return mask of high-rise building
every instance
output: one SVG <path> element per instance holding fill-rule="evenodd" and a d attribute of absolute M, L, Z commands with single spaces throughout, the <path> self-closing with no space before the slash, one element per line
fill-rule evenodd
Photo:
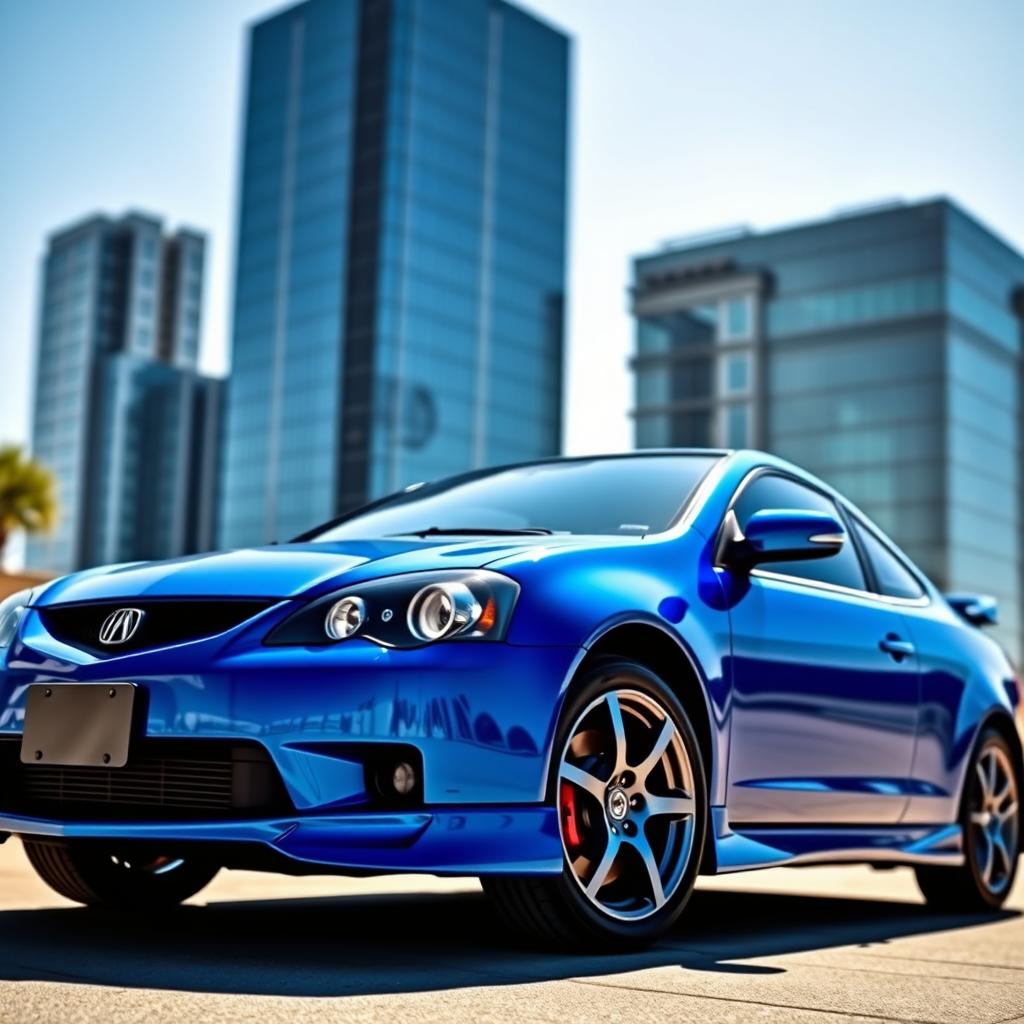
<path fill-rule="evenodd" d="M 177 555 L 212 546 L 223 382 L 197 373 L 205 242 L 203 235 L 183 229 L 167 237 L 160 219 L 133 213 L 117 219 L 96 215 L 51 235 L 43 267 L 32 446 L 34 456 L 53 471 L 57 484 L 60 522 L 52 533 L 30 538 L 25 559 L 31 568 L 61 572 L 97 564 Z"/>
<path fill-rule="evenodd" d="M 1001 638 L 1012 651 L 1021 652 L 1022 526 L 1021 426 L 1024 325 L 1024 257 L 957 205 L 945 199 L 851 211 L 827 220 L 756 234 L 745 230 L 672 244 L 634 261 L 633 306 L 636 319 L 635 426 L 637 447 L 709 444 L 762 447 L 803 465 L 842 491 L 867 512 L 945 589 L 995 594 L 1001 601 Z"/>
<path fill-rule="evenodd" d="M 222 542 L 229 546 L 287 538 L 341 511 L 416 481 L 490 464 L 556 454 L 561 448 L 569 42 L 563 34 L 502 0 L 308 0 L 253 26 L 250 37 L 239 221 L 231 387 L 229 391 L 220 520 Z"/>

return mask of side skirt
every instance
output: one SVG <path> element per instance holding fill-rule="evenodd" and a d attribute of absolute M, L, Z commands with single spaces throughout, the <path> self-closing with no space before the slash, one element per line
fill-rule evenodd
<path fill-rule="evenodd" d="M 787 826 L 747 826 L 729 827 L 724 808 L 713 808 L 716 874 L 779 866 L 837 863 L 960 865 L 964 863 L 961 825 L 918 826 L 795 828 Z"/>

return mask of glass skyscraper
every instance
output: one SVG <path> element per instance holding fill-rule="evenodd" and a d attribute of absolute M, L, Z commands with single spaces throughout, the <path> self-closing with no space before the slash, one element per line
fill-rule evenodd
<path fill-rule="evenodd" d="M 62 572 L 104 563 L 179 555 L 212 546 L 222 381 L 197 374 L 205 237 L 184 229 L 165 236 L 161 220 L 139 213 L 115 219 L 96 215 L 52 235 L 44 257 L 32 440 L 33 454 L 56 475 L 60 519 L 54 532 L 29 539 L 25 560 L 32 569 Z"/>
<path fill-rule="evenodd" d="M 561 435 L 569 42 L 563 34 L 501 0 L 310 0 L 256 24 L 250 34 L 231 369 L 220 523 L 222 544 L 234 546 L 287 538 L 348 508 L 417 481 L 490 464 L 558 454 Z"/>
<path fill-rule="evenodd" d="M 738 233 L 677 243 L 634 261 L 633 302 L 636 319 L 635 424 L 637 447 L 688 444 L 761 447 L 799 463 L 841 490 L 868 513 L 945 589 L 995 593 L 1001 604 L 1001 637 L 1012 652 L 1021 654 L 1022 527 L 1021 426 L 1022 342 L 1024 338 L 1024 257 L 951 201 L 937 200 L 908 205 L 894 204 L 762 234 Z"/>

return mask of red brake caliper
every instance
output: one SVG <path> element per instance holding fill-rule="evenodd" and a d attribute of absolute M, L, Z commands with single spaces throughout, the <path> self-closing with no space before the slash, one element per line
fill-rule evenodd
<path fill-rule="evenodd" d="M 567 843 L 571 848 L 579 847 L 582 843 L 576 815 L 576 796 L 574 787 L 568 782 L 562 781 L 560 789 L 560 799 L 563 817 L 563 832 Z"/>

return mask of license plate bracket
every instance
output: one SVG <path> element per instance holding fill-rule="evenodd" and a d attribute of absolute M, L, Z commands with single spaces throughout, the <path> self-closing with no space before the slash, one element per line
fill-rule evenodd
<path fill-rule="evenodd" d="M 94 684 L 31 684 L 27 691 L 20 761 L 31 764 L 119 768 L 127 764 L 136 700 L 136 684 L 128 682 Z"/>

